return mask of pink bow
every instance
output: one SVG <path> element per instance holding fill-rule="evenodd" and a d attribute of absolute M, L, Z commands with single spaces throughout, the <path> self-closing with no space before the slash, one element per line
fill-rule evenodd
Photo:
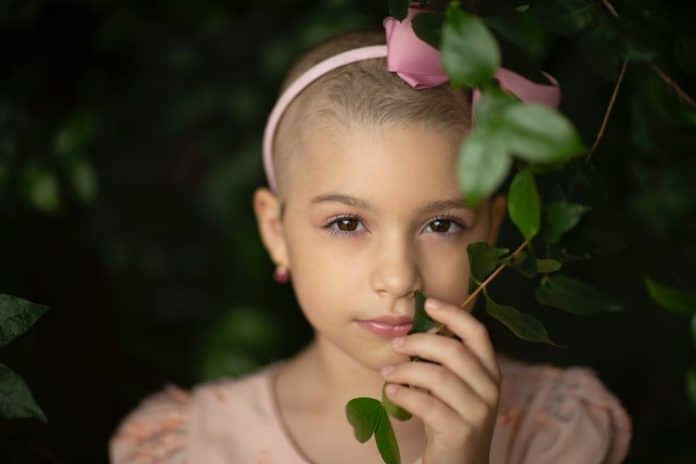
<path fill-rule="evenodd" d="M 414 5 L 408 9 L 407 17 L 402 21 L 390 16 L 383 19 L 383 25 L 386 33 L 387 53 L 387 67 L 389 71 L 395 72 L 416 90 L 440 85 L 448 81 L 448 77 L 442 65 L 439 51 L 417 36 L 412 27 L 412 18 L 422 10 Z M 501 88 L 511 92 L 525 102 L 537 103 L 556 108 L 560 105 L 561 91 L 557 81 L 550 75 L 543 73 L 550 81 L 551 85 L 537 84 L 508 69 L 500 67 L 495 74 Z M 473 106 L 478 99 L 480 91 L 474 88 L 473 97 Z"/>

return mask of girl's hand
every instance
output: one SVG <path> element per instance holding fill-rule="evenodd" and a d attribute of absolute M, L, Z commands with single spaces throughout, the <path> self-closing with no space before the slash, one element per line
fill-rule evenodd
<path fill-rule="evenodd" d="M 424 464 L 487 464 L 497 414 L 501 376 L 499 367 L 486 328 L 469 313 L 457 306 L 428 298 L 425 304 L 426 312 L 435 320 L 444 324 L 461 340 L 429 333 L 416 333 L 400 338 L 403 343 L 394 347 L 395 352 L 437 362 L 410 361 L 383 368 L 382 373 L 388 383 L 410 384 L 429 391 L 424 391 L 396 385 L 393 393 L 387 386 L 387 395 L 396 404 L 406 409 L 424 422 L 427 441 L 423 460 Z"/>

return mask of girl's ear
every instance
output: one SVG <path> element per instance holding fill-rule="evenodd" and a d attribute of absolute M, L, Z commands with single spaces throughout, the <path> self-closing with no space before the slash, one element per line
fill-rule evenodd
<path fill-rule="evenodd" d="M 276 265 L 280 265 L 285 267 L 289 267 L 289 263 L 281 213 L 281 205 L 278 196 L 265 187 L 260 187 L 254 192 L 253 199 L 253 206 L 255 213 L 260 234 L 265 247 Z"/>
<path fill-rule="evenodd" d="M 490 209 L 490 226 L 487 241 L 490 246 L 494 246 L 496 244 L 502 223 L 505 217 L 507 204 L 505 194 L 498 194 L 489 201 L 491 202 Z"/>

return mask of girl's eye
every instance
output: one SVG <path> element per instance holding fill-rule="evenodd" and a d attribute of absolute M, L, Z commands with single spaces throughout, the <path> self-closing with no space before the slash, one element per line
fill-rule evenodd
<path fill-rule="evenodd" d="M 333 235 L 344 235 L 348 236 L 357 234 L 356 230 L 362 222 L 362 217 L 351 215 L 345 215 L 336 218 L 329 223 L 324 227 Z M 451 216 L 441 216 L 431 221 L 428 225 L 435 233 L 443 235 L 451 235 L 459 233 L 469 227 L 462 224 L 458 218 Z M 452 231 L 453 226 L 455 230 Z"/>
<path fill-rule="evenodd" d="M 332 235 L 354 235 L 357 224 L 363 220 L 359 216 L 355 216 L 345 215 L 346 216 L 341 216 L 335 219 L 325 226 L 323 227 L 329 230 Z"/>
<path fill-rule="evenodd" d="M 448 234 L 455 234 L 467 228 L 459 222 L 456 218 L 448 216 L 443 216 L 435 219 L 429 223 L 433 231 L 437 233 Z M 454 233 L 451 230 L 453 225 L 455 229 Z M 455 230 L 458 228 L 460 230 Z"/>

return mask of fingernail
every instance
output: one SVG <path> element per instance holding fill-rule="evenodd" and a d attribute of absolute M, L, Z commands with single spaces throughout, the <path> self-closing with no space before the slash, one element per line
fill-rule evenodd
<path fill-rule="evenodd" d="M 433 298 L 428 298 L 425 303 L 425 305 L 428 309 L 432 310 L 436 310 L 442 307 L 442 302 Z"/>
<path fill-rule="evenodd" d="M 393 372 L 395 368 L 394 366 L 384 366 L 380 371 L 383 376 L 386 376 Z"/>
<path fill-rule="evenodd" d="M 396 337 L 392 339 L 392 346 L 394 347 L 398 347 L 403 345 L 405 341 L 405 337 Z"/>

